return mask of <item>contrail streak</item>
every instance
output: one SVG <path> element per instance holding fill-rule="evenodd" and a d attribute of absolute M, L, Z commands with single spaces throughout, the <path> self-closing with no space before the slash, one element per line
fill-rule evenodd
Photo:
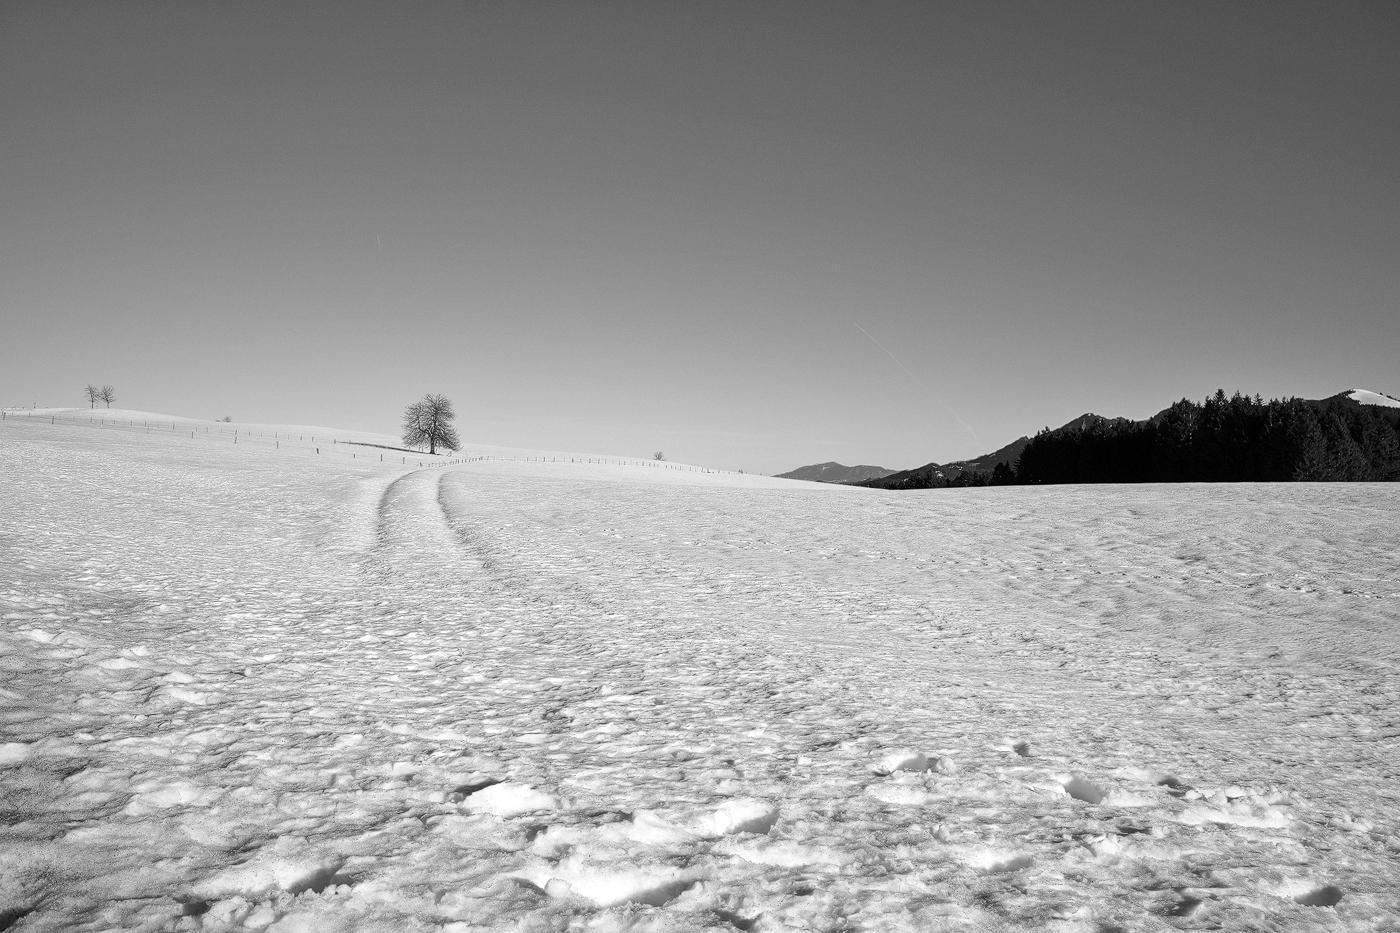
<path fill-rule="evenodd" d="M 891 352 L 857 323 L 853 322 L 855 327 L 892 359 L 899 368 L 932 397 L 968 432 L 980 446 L 981 442 L 975 431 L 950 407 L 922 380 L 913 373 Z"/>

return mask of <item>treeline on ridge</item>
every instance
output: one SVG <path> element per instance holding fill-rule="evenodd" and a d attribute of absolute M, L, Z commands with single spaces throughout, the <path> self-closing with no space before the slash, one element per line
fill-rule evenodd
<path fill-rule="evenodd" d="M 1043 431 L 1031 439 L 1014 468 L 1014 482 L 1021 484 L 1078 483 L 1286 481 L 1400 481 L 1400 420 L 1373 406 L 1347 406 L 1335 401 L 1319 403 L 1295 398 L 1270 401 L 1219 391 L 1200 405 L 1184 398 L 1147 422 L 1099 420 L 1071 430 Z"/>
<path fill-rule="evenodd" d="M 866 482 L 886 488 L 917 488 L 1025 484 L 1198 482 L 1400 481 L 1400 409 L 1346 403 L 1336 398 L 1318 401 L 1294 398 L 1268 401 L 1238 394 L 1228 397 L 1220 390 L 1201 404 L 1183 399 L 1147 421 L 1093 417 L 1079 419 L 1061 428 L 1043 430 L 1030 439 L 1014 464 L 998 463 L 993 471 L 970 471 L 951 476 L 930 472 L 925 476 L 907 476 L 890 483 Z"/>

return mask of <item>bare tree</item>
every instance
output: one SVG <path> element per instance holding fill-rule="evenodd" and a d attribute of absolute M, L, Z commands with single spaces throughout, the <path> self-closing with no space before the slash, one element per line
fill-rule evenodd
<path fill-rule="evenodd" d="M 459 438 L 451 423 L 455 416 L 452 404 L 445 396 L 429 394 L 406 408 L 403 423 L 403 442 L 409 447 L 429 446 L 429 454 L 436 454 L 438 446 L 449 452 L 460 448 Z"/>
<path fill-rule="evenodd" d="M 666 459 L 663 451 L 659 450 L 653 453 L 652 458 L 657 461 L 663 461 Z"/>
<path fill-rule="evenodd" d="M 99 393 L 98 398 L 106 403 L 108 409 L 115 400 L 115 391 L 113 385 L 107 384 L 102 387 Z"/>
<path fill-rule="evenodd" d="M 95 402 L 101 399 L 101 390 L 89 383 L 84 390 L 87 398 L 90 403 L 90 408 L 95 408 Z"/>

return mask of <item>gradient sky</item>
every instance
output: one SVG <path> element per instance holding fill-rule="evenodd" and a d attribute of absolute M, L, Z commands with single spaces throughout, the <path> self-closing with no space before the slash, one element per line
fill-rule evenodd
<path fill-rule="evenodd" d="M 1400 396 L 1400 7 L 1393 3 L 325 3 L 43 3 L 0 2 L 0 404 L 81 405 L 84 383 L 114 383 L 120 406 L 188 416 L 396 431 L 403 406 L 428 391 L 455 399 L 462 437 L 482 443 L 640 455 L 771 473 L 826 459 L 901 468 L 979 454 L 1087 411 L 1138 418 L 1217 389 L 1319 398 L 1356 385 Z"/>

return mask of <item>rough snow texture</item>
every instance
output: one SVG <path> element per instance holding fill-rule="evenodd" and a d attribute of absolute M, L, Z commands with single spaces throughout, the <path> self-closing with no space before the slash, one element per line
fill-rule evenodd
<path fill-rule="evenodd" d="M 1400 708 L 1396 624 L 1400 616 L 1400 491 L 1393 485 L 1018 487 L 897 493 L 635 467 L 489 461 L 415 471 L 191 437 L 15 421 L 0 426 L 0 927 L 18 931 L 205 930 L 1283 930 L 1395 930 L 1400 886 Z"/>

